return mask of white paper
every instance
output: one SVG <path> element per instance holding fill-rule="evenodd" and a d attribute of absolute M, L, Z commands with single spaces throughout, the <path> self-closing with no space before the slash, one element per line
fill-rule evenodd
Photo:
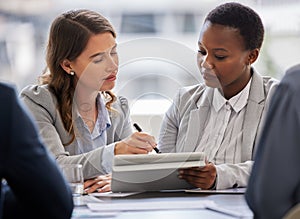
<path fill-rule="evenodd" d="M 236 206 L 232 207 L 228 206 L 224 207 L 221 207 L 217 205 L 210 205 L 212 206 L 208 206 L 207 209 L 221 213 L 233 216 L 238 218 L 242 218 L 249 217 L 249 218 L 253 217 L 253 213 L 252 212 L 249 208 L 245 207 L 238 207 Z"/>
<path fill-rule="evenodd" d="M 109 191 L 111 192 L 95 193 L 90 193 L 89 196 L 100 197 L 125 197 L 133 195 L 140 193 L 141 192 L 126 192 L 122 193 L 124 192 L 120 193 L 116 192 L 116 193 Z"/>
<path fill-rule="evenodd" d="M 120 213 L 118 212 L 93 212 L 89 209 L 82 209 L 74 208 L 72 215 L 72 218 L 76 219 L 77 218 L 103 218 L 114 217 L 118 215 Z"/>
<path fill-rule="evenodd" d="M 245 216 L 246 215 L 242 215 L 244 214 L 238 211 L 231 210 L 226 208 L 220 207 L 216 205 L 210 205 L 212 206 L 208 206 L 207 209 L 210 210 L 218 212 L 224 214 L 232 216 L 239 218 L 241 218 Z"/>
<path fill-rule="evenodd" d="M 75 206 L 82 206 L 87 204 L 88 203 L 102 202 L 104 202 L 99 199 L 95 197 L 86 195 L 82 195 L 84 196 L 73 197 L 73 201 Z"/>
<path fill-rule="evenodd" d="M 198 188 L 199 189 L 195 189 L 185 190 L 185 192 L 190 193 L 202 193 L 219 194 L 244 194 L 246 190 L 246 188 L 236 188 L 220 190 L 205 190 Z"/>
<path fill-rule="evenodd" d="M 173 210 L 184 209 L 182 210 L 191 209 L 202 209 L 206 208 L 210 206 L 215 206 L 214 202 L 210 200 L 202 200 L 196 201 L 198 200 L 194 200 L 190 201 L 167 201 L 145 202 L 129 202 L 107 203 L 88 203 L 87 205 L 90 210 L 95 211 L 107 212 L 114 211 L 112 212 L 119 211 L 140 211 L 147 210 L 145 211 L 154 210 Z"/>

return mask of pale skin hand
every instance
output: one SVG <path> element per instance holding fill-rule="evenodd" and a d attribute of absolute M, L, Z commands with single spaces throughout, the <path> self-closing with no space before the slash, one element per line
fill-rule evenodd
<path fill-rule="evenodd" d="M 115 155 L 120 154 L 146 154 L 152 151 L 153 149 L 157 145 L 153 136 L 147 134 L 147 133 L 140 132 L 136 132 L 132 134 L 132 135 L 121 141 L 116 143 L 114 151 Z"/>
<path fill-rule="evenodd" d="M 217 174 L 215 165 L 212 163 L 208 163 L 203 167 L 194 167 L 190 168 L 182 169 L 179 170 L 179 178 L 184 179 L 189 183 L 194 186 L 203 189 L 211 189 L 216 179 Z"/>
<path fill-rule="evenodd" d="M 109 174 L 105 175 L 101 175 L 95 178 L 87 180 L 84 183 L 84 191 L 87 193 L 91 193 L 96 191 L 101 192 L 107 192 L 111 191 L 111 175 Z"/>

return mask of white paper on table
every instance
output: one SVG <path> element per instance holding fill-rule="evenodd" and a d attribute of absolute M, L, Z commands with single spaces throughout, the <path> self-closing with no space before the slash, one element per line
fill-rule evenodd
<path fill-rule="evenodd" d="M 99 211 L 106 212 L 111 211 L 115 212 L 116 211 L 141 211 L 146 210 L 144 211 L 155 210 L 176 210 L 183 209 L 181 210 L 192 209 L 202 209 L 206 208 L 210 206 L 215 206 L 214 202 L 210 200 L 198 200 L 200 201 L 194 200 L 190 200 L 192 201 L 167 201 L 145 202 L 137 201 L 133 202 L 129 202 L 107 203 L 88 203 L 87 205 L 90 210 L 95 211 Z"/>
<path fill-rule="evenodd" d="M 95 193 L 90 193 L 89 196 L 100 197 L 126 197 L 132 195 L 138 194 L 142 192 L 124 192 L 120 193 L 116 192 L 116 193 L 109 191 L 111 192 Z"/>
<path fill-rule="evenodd" d="M 201 193 L 218 194 L 244 194 L 246 190 L 246 188 L 235 188 L 219 190 L 205 190 L 198 188 L 199 189 L 195 189 L 185 190 L 185 192 L 190 193 Z"/>
<path fill-rule="evenodd" d="M 75 206 L 83 206 L 87 204 L 88 203 L 103 202 L 103 201 L 95 197 L 86 195 L 81 195 L 83 196 L 77 196 L 79 197 L 74 196 L 73 198 L 73 202 Z"/>
<path fill-rule="evenodd" d="M 212 205 L 207 208 L 207 209 L 221 213 L 233 216 L 240 218 L 253 218 L 253 213 L 248 206 L 249 205 L 240 205 L 242 206 L 230 205 L 222 206 L 216 205 L 214 206 Z"/>
<path fill-rule="evenodd" d="M 246 216 L 249 216 L 248 211 L 246 215 L 244 212 L 242 212 L 238 211 L 229 209 L 227 208 L 221 207 L 217 205 L 210 205 L 212 206 L 208 206 L 207 209 L 210 210 L 220 213 L 232 216 L 239 218 L 242 218 Z"/>
<path fill-rule="evenodd" d="M 120 213 L 118 212 L 93 212 L 89 209 L 82 209 L 74 208 L 72 215 L 72 218 L 76 219 L 77 218 L 103 218 L 114 217 L 118 215 Z"/>
<path fill-rule="evenodd" d="M 90 210 L 94 212 L 103 213 L 115 212 L 128 211 L 139 211 L 162 210 L 177 210 L 198 209 L 206 209 L 218 212 L 224 214 L 239 218 L 247 216 L 253 216 L 251 211 L 244 211 L 247 209 L 239 209 L 237 212 L 236 209 L 232 209 L 225 207 L 218 206 L 214 201 L 208 200 L 192 200 L 190 201 L 168 201 L 146 202 L 137 202 L 139 201 L 132 202 L 104 203 L 106 202 L 100 203 L 88 203 L 87 205 Z"/>

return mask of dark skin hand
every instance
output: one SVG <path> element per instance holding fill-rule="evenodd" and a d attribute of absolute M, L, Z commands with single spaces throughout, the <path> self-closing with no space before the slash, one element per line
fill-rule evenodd
<path fill-rule="evenodd" d="M 217 174 L 215 165 L 212 163 L 206 163 L 206 165 L 202 167 L 194 167 L 190 168 L 182 169 L 179 170 L 179 178 L 184 179 L 189 183 L 194 186 L 198 188 L 205 189 L 211 189 L 213 186 L 215 182 Z"/>

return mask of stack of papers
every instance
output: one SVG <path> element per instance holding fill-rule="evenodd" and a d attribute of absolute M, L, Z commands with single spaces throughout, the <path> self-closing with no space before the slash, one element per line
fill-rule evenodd
<path fill-rule="evenodd" d="M 93 212 L 104 213 L 110 213 L 108 212 L 115 213 L 125 211 L 143 211 L 164 210 L 185 210 L 192 209 L 197 210 L 202 209 L 206 209 L 218 212 L 224 214 L 239 218 L 246 216 L 254 216 L 248 212 L 238 211 L 233 210 L 235 209 L 230 209 L 218 206 L 214 201 L 208 200 L 192 200 L 188 201 L 168 201 L 146 202 L 140 202 L 136 201 L 132 202 L 104 203 L 88 203 L 87 205 L 89 209 Z"/>
<path fill-rule="evenodd" d="M 236 188 L 220 190 L 205 190 L 199 188 L 195 189 L 185 190 L 185 192 L 190 193 L 201 193 L 218 194 L 244 194 L 246 190 L 246 188 Z"/>
<path fill-rule="evenodd" d="M 190 201 L 168 201 L 146 202 L 129 202 L 107 203 L 88 203 L 87 205 L 90 210 L 95 211 L 111 212 L 120 211 L 139 211 L 160 210 L 176 210 L 199 209 L 203 209 L 211 206 L 215 206 L 214 202 L 209 200 L 205 201 L 199 201 L 194 200 Z"/>

